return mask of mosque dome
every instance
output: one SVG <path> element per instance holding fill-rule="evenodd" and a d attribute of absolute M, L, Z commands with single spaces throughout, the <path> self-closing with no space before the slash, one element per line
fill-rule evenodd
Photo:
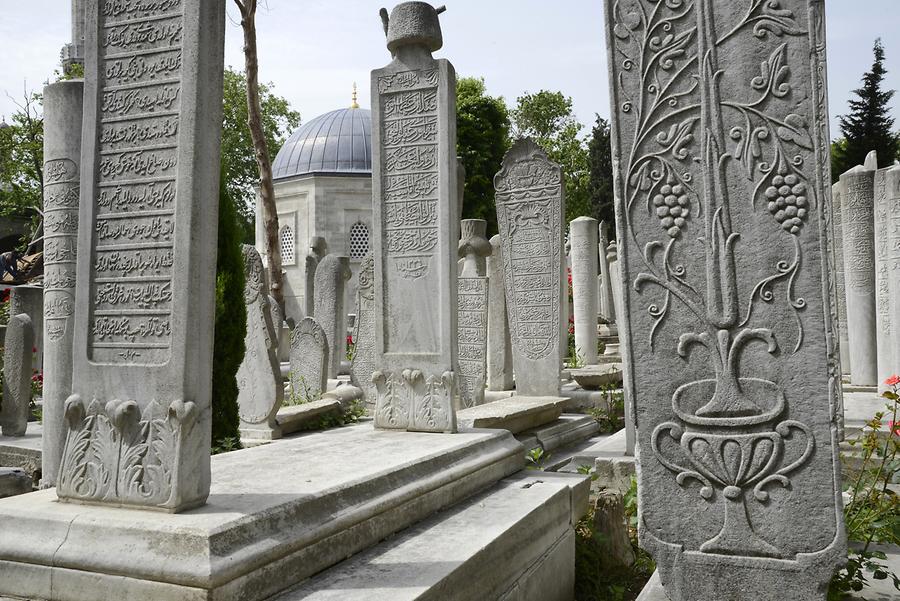
<path fill-rule="evenodd" d="M 349 174 L 370 175 L 372 170 L 371 141 L 371 110 L 359 108 L 354 101 L 352 108 L 334 110 L 314 118 L 293 132 L 279 151 L 273 163 L 273 176 L 276 180 L 309 174 Z"/>

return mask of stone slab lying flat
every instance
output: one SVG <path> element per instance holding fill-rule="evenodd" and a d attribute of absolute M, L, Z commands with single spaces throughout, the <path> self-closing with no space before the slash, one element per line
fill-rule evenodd
<path fill-rule="evenodd" d="M 62 503 L 57 501 L 54 489 L 0 499 L 0 594 L 58 601 L 93 601 L 117 598 L 132 601 L 253 601 L 264 599 L 485 488 L 521 469 L 523 448 L 505 431 L 473 431 L 453 435 L 376 431 L 369 424 L 333 430 L 212 457 L 212 490 L 206 506 L 178 514 Z"/>
<path fill-rule="evenodd" d="M 32 477 L 21 468 L 5 467 L 0 467 L 0 498 L 3 498 L 32 492 Z"/>
<path fill-rule="evenodd" d="M 514 396 L 486 404 L 462 410 L 457 413 L 457 418 L 460 429 L 483 428 L 499 428 L 507 430 L 515 434 L 530 429 L 555 421 L 559 418 L 567 399 L 562 397 L 539 396 L 535 397 L 523 396 Z"/>
<path fill-rule="evenodd" d="M 590 390 L 597 390 L 604 386 L 620 385 L 622 382 L 622 364 L 619 362 L 611 362 L 600 365 L 590 365 L 585 367 L 572 369 L 570 371 L 572 377 L 583 389 Z"/>
<path fill-rule="evenodd" d="M 325 416 L 339 414 L 342 410 L 342 404 L 340 400 L 333 398 L 328 398 L 312 402 L 288 406 L 280 408 L 276 416 L 276 421 L 284 436 L 301 430 Z"/>
<path fill-rule="evenodd" d="M 38 422 L 29 422 L 24 436 L 16 437 L 0 436 L 0 466 L 17 467 L 24 469 L 33 479 L 36 484 L 40 477 L 42 458 L 42 425 Z"/>
<path fill-rule="evenodd" d="M 563 601 L 572 599 L 574 583 L 574 544 L 572 524 L 577 520 L 573 499 L 579 493 L 587 494 L 587 479 L 546 477 L 542 474 L 522 474 L 502 481 L 496 486 L 338 565 L 279 597 L 274 601 L 440 601 L 514 599 L 518 601 Z"/>
<path fill-rule="evenodd" d="M 593 417 L 579 414 L 562 414 L 558 420 L 540 427 L 528 430 L 517 435 L 517 439 L 521 441 L 526 437 L 529 441 L 532 436 L 545 452 L 550 451 L 585 440 L 597 433 L 599 429 L 599 425 Z M 526 448 L 533 448 L 526 444 Z"/>

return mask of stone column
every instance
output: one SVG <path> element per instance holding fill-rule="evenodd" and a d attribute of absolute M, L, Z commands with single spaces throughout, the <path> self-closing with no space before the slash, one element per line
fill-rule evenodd
<path fill-rule="evenodd" d="M 26 313 L 11 315 L 6 329 L 3 352 L 4 359 L 3 370 L 3 395 L 0 407 L 0 430 L 3 436 L 20 437 L 25 435 L 31 407 L 32 350 L 34 343 L 34 331 L 31 320 Z"/>
<path fill-rule="evenodd" d="M 560 167 L 548 159 L 545 152 L 531 139 L 525 138 L 515 142 L 504 158 L 501 170 L 494 179 L 498 224 L 502 245 L 508 316 L 512 342 L 517 394 L 521 396 L 558 396 L 561 364 L 560 350 L 566 317 L 562 309 L 566 298 L 566 289 L 563 222 L 565 211 L 563 185 Z"/>
<path fill-rule="evenodd" d="M 575 338 L 576 352 L 584 365 L 596 365 L 598 361 L 597 344 L 598 333 L 597 329 L 598 301 L 596 284 L 598 271 L 598 221 L 589 217 L 580 217 L 570 222 L 570 227 L 573 298 L 575 326 Z"/>
<path fill-rule="evenodd" d="M 245 277 L 246 331 L 244 339 L 245 354 L 237 373 L 240 432 L 242 439 L 273 440 L 281 437 L 281 432 L 276 422 L 276 415 L 284 400 L 284 391 L 278 356 L 278 334 L 272 319 L 272 312 L 262 260 L 256 248 L 250 245 L 242 245 Z"/>
<path fill-rule="evenodd" d="M 842 222 L 842 210 L 844 191 L 840 181 L 832 185 L 832 236 L 833 242 L 832 246 L 833 258 L 835 299 L 840 356 L 841 374 L 850 375 L 850 354 L 848 332 L 844 265 L 844 238 Z"/>
<path fill-rule="evenodd" d="M 875 289 L 877 369 L 877 383 L 881 392 L 891 388 L 883 383 L 892 375 L 900 372 L 893 351 L 894 328 L 890 313 L 890 298 L 889 241 L 888 229 L 890 224 L 890 212 L 887 183 L 887 173 L 890 167 L 876 170 L 874 181 L 874 211 Z"/>
<path fill-rule="evenodd" d="M 63 420 L 64 404 L 72 389 L 72 344 L 76 273 L 76 247 L 78 228 L 81 133 L 84 81 L 68 80 L 46 86 L 43 91 L 44 113 L 44 292 L 43 296 L 44 360 L 42 424 L 42 488 L 55 486 L 65 437 Z"/>
<path fill-rule="evenodd" d="M 893 327 L 892 344 L 893 367 L 894 373 L 900 372 L 900 165 L 896 165 L 888 170 L 886 177 L 888 219 L 885 234 L 887 241 L 887 257 L 888 279 L 890 287 L 889 308 L 889 319 Z"/>
<path fill-rule="evenodd" d="M 353 336 L 355 343 L 350 369 L 351 382 L 355 386 L 363 390 L 366 404 L 374 411 L 376 392 L 371 380 L 375 369 L 375 314 L 376 310 L 374 296 L 374 262 L 371 254 L 367 254 L 363 260 L 359 272 L 359 278 L 357 292 L 357 314 Z"/>
<path fill-rule="evenodd" d="M 79 226 L 72 393 L 65 405 L 66 438 L 56 491 L 60 499 L 176 512 L 204 504 L 209 491 L 211 418 L 210 395 L 215 304 L 216 218 L 218 200 L 225 3 L 189 0 L 172 3 L 130 3 L 125 11 L 114 10 L 112 2 L 87 2 L 84 111 Z M 92 448 L 113 449 L 100 455 L 86 451 Z M 136 62 L 154 67 L 136 70 L 129 67 Z"/>
<path fill-rule="evenodd" d="M 824 0 L 779 0 L 777 15 L 768 7 L 713 0 L 696 0 L 692 3 L 635 0 L 626 8 L 616 0 L 604 1 L 611 83 L 612 139 L 622 305 L 618 313 L 626 386 L 638 415 L 639 534 L 641 546 L 653 555 L 668 601 L 789 599 L 793 601 L 822 601 L 835 568 L 846 561 L 838 448 L 839 367 L 833 329 L 826 235 L 830 152 L 825 74 Z M 844 206 L 845 230 L 855 202 Z M 662 29 L 672 45 L 651 38 Z"/>
<path fill-rule="evenodd" d="M 842 199 L 842 222 L 844 263 L 845 269 L 848 346 L 847 350 L 851 368 L 851 384 L 861 386 L 874 386 L 877 382 L 877 357 L 875 295 L 874 200 L 874 169 L 869 169 L 864 166 L 857 166 L 840 176 L 841 186 L 845 193 Z"/>
<path fill-rule="evenodd" d="M 606 256 L 609 243 L 608 228 L 608 224 L 604 221 L 600 221 L 598 231 L 599 283 L 599 312 L 609 324 L 615 323 L 615 307 L 610 279 L 609 266 Z"/>
<path fill-rule="evenodd" d="M 487 268 L 489 295 L 488 306 L 487 349 L 487 389 L 493 391 L 504 391 L 513 389 L 513 370 L 511 340 L 507 318 L 507 310 L 504 281 L 504 264 L 502 254 L 502 241 L 498 234 L 490 239 L 492 253 L 487 259 Z"/>
<path fill-rule="evenodd" d="M 453 404 L 456 396 L 457 272 L 455 248 L 459 239 L 459 202 L 456 139 L 455 71 L 449 61 L 431 57 L 443 44 L 437 10 L 423 2 L 405 2 L 395 7 L 388 18 L 386 10 L 382 12 L 392 63 L 372 72 L 372 121 L 375 297 L 376 301 L 376 371 L 372 376 L 377 389 L 375 427 L 387 429 L 456 432 L 456 416 Z"/>
<path fill-rule="evenodd" d="M 329 361 L 328 378 L 337 379 L 342 360 L 346 355 L 346 313 L 344 305 L 344 295 L 345 283 L 352 276 L 348 256 L 326 255 L 319 263 L 316 270 L 315 287 L 315 312 L 316 320 L 325 332 L 329 342 Z"/>
<path fill-rule="evenodd" d="M 463 265 L 458 278 L 458 360 L 460 408 L 473 407 L 484 403 L 484 392 L 486 376 L 487 337 L 488 325 L 488 279 L 486 275 L 486 259 L 492 253 L 492 246 L 486 238 L 486 220 L 468 219 L 461 222 L 461 238 L 458 248 L 458 255 L 463 258 Z"/>

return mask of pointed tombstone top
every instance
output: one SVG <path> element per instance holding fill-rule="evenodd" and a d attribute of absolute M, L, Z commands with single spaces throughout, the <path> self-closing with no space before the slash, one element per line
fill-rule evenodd
<path fill-rule="evenodd" d="M 436 8 L 425 2 L 404 2 L 394 7 L 389 16 L 386 9 L 382 8 L 380 12 L 387 39 L 387 47 L 393 55 L 401 46 L 416 45 L 422 46 L 433 52 L 441 48 L 443 44 L 441 30 L 438 15 L 447 9 L 443 6 Z"/>
<path fill-rule="evenodd" d="M 867 154 L 864 162 L 864 166 L 866 170 L 877 170 L 877 151 L 873 150 Z"/>

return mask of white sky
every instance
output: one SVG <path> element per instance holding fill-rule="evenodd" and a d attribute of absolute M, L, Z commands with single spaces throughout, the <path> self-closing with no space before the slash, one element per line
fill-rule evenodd
<path fill-rule="evenodd" d="M 436 0 L 449 6 L 441 17 L 445 46 L 437 55 L 451 60 L 460 76 L 483 76 L 491 94 L 504 96 L 511 105 L 524 91 L 559 90 L 572 97 L 579 121 L 589 127 L 596 112 L 607 118 L 609 111 L 602 0 Z M 305 121 L 330 110 L 349 105 L 352 82 L 358 82 L 361 106 L 369 107 L 369 71 L 390 61 L 377 9 L 393 5 L 382 0 L 263 0 L 258 17 L 261 80 L 274 82 L 277 93 L 287 98 Z M 881 36 L 886 48 L 889 88 L 900 89 L 900 0 L 827 0 L 830 105 L 832 115 L 843 114 L 851 90 L 859 86 L 861 74 L 871 66 L 873 40 Z M 8 115 L 16 110 L 7 93 L 20 100 L 24 87 L 37 91 L 57 67 L 60 47 L 70 39 L 70 0 L 1 0 L 0 45 L 3 59 L 0 71 L 0 115 Z M 226 65 L 243 68 L 242 35 L 232 0 L 226 0 L 230 18 L 227 26 Z M 900 126 L 900 93 L 891 104 Z M 832 136 L 837 135 L 836 120 L 832 118 Z"/>

